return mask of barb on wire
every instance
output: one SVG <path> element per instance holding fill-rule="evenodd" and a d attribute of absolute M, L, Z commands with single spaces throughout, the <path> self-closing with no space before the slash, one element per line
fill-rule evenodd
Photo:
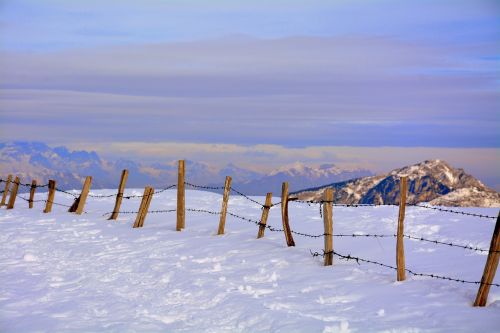
<path fill-rule="evenodd" d="M 328 252 L 322 251 L 324 253 L 314 252 L 310 251 L 312 256 L 316 257 L 320 256 L 323 257 L 328 254 L 332 254 L 344 260 L 349 261 L 357 261 L 358 265 L 362 262 L 368 263 L 398 271 L 396 267 L 379 262 L 372 260 L 362 258 L 348 254 L 349 255 L 343 255 L 333 250 Z M 445 280 L 462 283 L 473 284 L 483 284 L 491 286 L 500 287 L 500 284 L 492 283 L 487 283 L 480 281 L 472 281 L 450 277 L 435 274 L 423 273 L 419 273 L 409 269 L 405 268 L 405 271 L 414 276 L 418 276 L 427 277 L 438 279 Z"/>
<path fill-rule="evenodd" d="M 214 215 L 219 215 L 222 213 L 214 211 L 213 211 L 202 209 L 196 209 L 190 208 L 186 208 L 186 211 L 197 212 L 206 213 Z"/>
<path fill-rule="evenodd" d="M 193 184 L 188 182 L 184 182 L 185 185 L 195 188 L 204 189 L 215 190 L 219 190 L 224 189 L 224 186 L 206 186 Z"/>

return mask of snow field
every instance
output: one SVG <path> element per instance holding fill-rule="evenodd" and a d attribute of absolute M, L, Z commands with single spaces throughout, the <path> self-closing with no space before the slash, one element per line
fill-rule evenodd
<path fill-rule="evenodd" d="M 175 213 L 147 215 L 143 228 L 131 229 L 136 215 L 120 215 L 118 221 L 108 221 L 101 215 L 112 210 L 115 198 L 87 198 L 86 213 L 80 216 L 68 213 L 64 207 L 54 206 L 51 214 L 42 213 L 44 203 L 36 203 L 34 209 L 28 209 L 26 202 L 18 199 L 14 210 L 0 209 L 1 242 L 0 263 L 0 332 L 96 332 L 466 332 L 497 332 L 500 322 L 500 288 L 492 286 L 487 308 L 472 308 L 478 286 L 411 276 L 405 282 L 395 282 L 396 272 L 374 265 L 343 261 L 334 257 L 334 266 L 322 267 L 322 258 L 313 258 L 309 253 L 323 249 L 323 238 L 307 238 L 294 235 L 296 247 L 287 248 L 283 234 L 266 231 L 265 238 L 256 240 L 258 226 L 227 216 L 226 235 L 216 236 L 219 216 L 186 211 L 186 230 L 175 232 Z M 407 207 L 404 233 L 488 249 L 495 221 L 451 214 L 415 207 Z M 406 266 L 416 272 L 429 273 L 476 281 L 480 281 L 487 253 L 479 252 L 405 239 Z M 392 234 L 396 231 L 397 207 L 334 207 L 334 233 L 367 233 Z M 334 238 L 334 250 L 395 266 L 395 238 Z M 293 230 L 314 234 L 323 234 L 323 224 L 317 205 L 290 203 L 290 225 Z M 221 196 L 215 193 L 187 190 L 185 207 L 220 211 Z M 229 212 L 260 220 L 261 207 L 232 194 L 228 208 Z M 149 210 L 176 209 L 176 190 L 169 190 L 154 196 Z M 121 211 L 138 211 L 140 198 L 123 200 Z M 272 208 L 267 224 L 281 228 L 280 210 Z M 497 209 L 468 208 L 467 211 L 496 216 Z M 73 197 L 58 192 L 54 201 L 70 205 Z M 112 194 L 113 190 L 99 190 L 92 194 Z M 126 194 L 142 194 L 142 190 L 129 190 Z M 37 193 L 36 199 L 46 199 L 46 193 Z M 252 197 L 263 204 L 265 197 Z M 498 275 L 493 283 L 500 283 Z"/>

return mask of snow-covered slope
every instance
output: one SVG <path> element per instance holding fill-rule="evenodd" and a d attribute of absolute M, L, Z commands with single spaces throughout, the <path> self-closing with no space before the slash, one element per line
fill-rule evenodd
<path fill-rule="evenodd" d="M 65 207 L 54 206 L 52 213 L 42 214 L 42 202 L 29 211 L 26 202 L 18 199 L 15 210 L 0 209 L 0 332 L 326 332 L 497 332 L 500 324 L 500 288 L 492 286 L 487 308 L 472 308 L 478 285 L 411 276 L 405 282 L 396 282 L 394 270 L 369 264 L 343 261 L 335 257 L 333 267 L 323 267 L 321 259 L 312 257 L 309 252 L 323 249 L 323 238 L 295 237 L 296 247 L 286 248 L 283 233 L 266 231 L 265 238 L 256 240 L 257 226 L 228 215 L 225 236 L 216 236 L 219 216 L 186 211 L 186 230 L 175 232 L 175 213 L 149 214 L 142 229 L 131 229 L 135 214 L 122 214 L 118 221 L 108 221 L 101 215 L 113 208 L 114 198 L 88 198 L 86 213 L 80 216 L 67 213 Z M 405 230 L 408 234 L 487 249 L 496 220 L 452 214 L 416 207 L 407 207 Z M 480 280 L 486 258 L 486 253 L 405 239 L 406 266 L 416 272 L 431 273 L 474 281 Z M 392 234 L 396 231 L 397 207 L 368 207 L 356 208 L 334 207 L 334 232 L 340 234 Z M 395 265 L 395 238 L 336 237 L 334 243 L 335 251 Z M 322 235 L 324 226 L 317 207 L 290 202 L 290 223 L 293 230 Z M 185 207 L 218 211 L 221 203 L 221 195 L 187 190 Z M 229 201 L 229 211 L 258 220 L 261 214 L 260 206 L 234 195 Z M 153 197 L 150 210 L 172 209 L 176 207 L 176 191 L 166 191 Z M 280 208 L 272 208 L 268 222 L 270 226 L 281 227 Z M 124 200 L 122 211 L 137 211 L 140 199 Z M 465 211 L 497 216 L 497 209 L 461 208 Z M 58 192 L 54 201 L 70 205 L 72 197 Z M 114 191 L 100 190 L 91 194 L 112 194 Z M 142 194 L 142 190 L 130 190 L 125 194 Z M 37 199 L 44 199 L 47 193 L 37 193 Z M 253 198 L 263 203 L 263 196 Z M 494 283 L 500 283 L 498 273 Z"/>
<path fill-rule="evenodd" d="M 411 204 L 423 202 L 429 202 L 434 205 L 472 207 L 500 207 L 500 193 L 489 188 L 472 176 L 468 174 L 462 169 L 455 169 L 443 160 L 429 160 L 418 164 L 394 170 L 387 174 L 361 178 L 300 191 L 297 195 L 301 200 L 318 200 L 322 198 L 325 188 L 334 187 L 336 202 L 348 204 L 366 203 L 371 204 L 395 204 L 399 202 L 399 183 L 402 176 L 408 176 L 408 195 L 407 202 Z"/>

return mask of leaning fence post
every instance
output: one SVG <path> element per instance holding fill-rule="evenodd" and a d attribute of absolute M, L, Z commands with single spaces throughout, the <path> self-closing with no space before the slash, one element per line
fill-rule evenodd
<path fill-rule="evenodd" d="M 13 183 L 13 185 L 9 199 L 8 206 L 7 204 L 7 209 L 13 209 L 17 196 L 18 189 L 19 187 L 20 181 L 19 177 L 16 176 L 15 180 Z"/>
<path fill-rule="evenodd" d="M 257 239 L 260 238 L 264 237 L 264 234 L 268 217 L 270 208 L 271 208 L 272 202 L 272 194 L 270 191 L 266 196 L 265 205 L 264 205 L 261 218 L 258 232 Z"/>
<path fill-rule="evenodd" d="M 328 266 L 333 264 L 333 188 L 327 188 L 324 193 L 323 211 L 324 225 L 324 253 L 325 251 L 324 260 L 324 265 Z"/>
<path fill-rule="evenodd" d="M 400 178 L 400 193 L 399 212 L 398 219 L 397 236 L 396 253 L 397 275 L 397 281 L 403 281 L 406 279 L 405 270 L 404 242 L 404 225 L 405 211 L 407 191 L 407 176 Z"/>
<path fill-rule="evenodd" d="M 85 204 L 90 188 L 92 180 L 92 176 L 87 176 L 84 183 L 80 196 L 76 198 L 73 204 L 68 211 L 73 212 L 79 215 L 83 213 L 83 211 Z"/>
<path fill-rule="evenodd" d="M 43 212 L 46 213 L 47 213 L 51 212 L 52 206 L 54 199 L 56 187 L 56 181 L 54 180 L 49 180 L 48 185 L 48 197 L 46 202 L 46 206 Z"/>
<path fill-rule="evenodd" d="M 484 269 L 483 275 L 481 279 L 481 283 L 474 304 L 474 306 L 484 307 L 486 304 L 489 292 L 490 286 L 494 279 L 499 262 L 500 254 L 500 211 L 496 223 L 492 238 L 490 245 L 489 252 L 486 263 Z"/>
<path fill-rule="evenodd" d="M 145 187 L 145 190 L 143 195 L 138 213 L 136 219 L 134 223 L 133 228 L 138 228 L 143 227 L 146 216 L 154 193 L 154 188 L 150 187 Z"/>
<path fill-rule="evenodd" d="M 34 197 L 37 186 L 37 182 L 36 180 L 32 180 L 31 188 L 30 189 L 29 206 L 30 209 L 33 208 Z"/>
<path fill-rule="evenodd" d="M 121 205 L 122 200 L 126 183 L 128 178 L 128 170 L 124 169 L 122 172 L 119 186 L 114 208 L 110 217 L 109 216 L 109 220 L 116 220 L 118 216 Z"/>
<path fill-rule="evenodd" d="M 295 246 L 294 240 L 290 230 L 289 224 L 288 207 L 288 182 L 283 182 L 282 187 L 281 209 L 282 215 L 282 222 L 286 240 L 288 246 Z"/>
<path fill-rule="evenodd" d="M 178 174 L 177 197 L 177 216 L 176 231 L 180 231 L 185 228 L 185 160 L 178 160 Z"/>
<path fill-rule="evenodd" d="M 221 210 L 221 214 L 218 229 L 218 233 L 216 234 L 220 235 L 224 234 L 225 225 L 226 219 L 227 209 L 229 197 L 231 186 L 231 182 L 232 178 L 230 176 L 226 176 L 224 188 L 223 198 Z"/>
<path fill-rule="evenodd" d="M 12 176 L 10 173 L 7 178 L 6 183 L 0 204 L 0 206 L 4 206 L 6 203 L 6 199 L 9 192 L 9 190 L 10 184 L 12 180 Z"/>

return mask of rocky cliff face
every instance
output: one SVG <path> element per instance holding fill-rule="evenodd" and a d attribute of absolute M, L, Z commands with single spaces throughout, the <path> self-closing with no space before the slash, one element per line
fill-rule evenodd
<path fill-rule="evenodd" d="M 303 200 L 321 200 L 325 188 L 330 187 L 335 189 L 335 202 L 349 204 L 399 204 L 400 188 L 400 178 L 404 176 L 408 177 L 408 195 L 407 202 L 411 204 L 426 202 L 434 205 L 459 206 L 500 207 L 500 194 L 484 185 L 478 180 L 461 169 L 455 169 L 443 160 L 430 160 L 414 165 L 394 170 L 387 174 L 361 178 L 323 186 L 298 192 L 294 194 Z"/>

